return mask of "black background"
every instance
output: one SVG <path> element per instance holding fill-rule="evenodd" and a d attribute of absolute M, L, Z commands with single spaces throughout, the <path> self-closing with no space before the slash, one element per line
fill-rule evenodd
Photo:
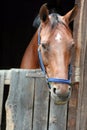
<path fill-rule="evenodd" d="M 63 15 L 68 11 L 73 8 L 74 4 L 74 0 L 70 1 L 71 0 L 21 0 L 23 1 L 17 0 L 4 0 L 2 4 L 0 4 L 1 11 L 0 20 L 0 69 L 6 69 L 15 68 L 19 68 L 20 66 L 21 60 L 25 50 L 31 39 L 36 30 L 32 25 L 34 19 L 37 15 L 39 11 L 40 7 L 43 3 L 48 3 L 48 9 L 50 10 L 54 8 L 59 14 Z"/>

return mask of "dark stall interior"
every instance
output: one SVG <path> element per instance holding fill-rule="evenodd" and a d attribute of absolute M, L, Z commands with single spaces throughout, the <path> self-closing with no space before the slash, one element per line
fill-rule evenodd
<path fill-rule="evenodd" d="M 19 68 L 20 66 L 21 60 L 25 50 L 31 39 L 36 30 L 32 25 L 34 19 L 37 15 L 39 11 L 40 7 L 43 3 L 47 3 L 48 5 L 48 9 L 50 10 L 55 9 L 59 14 L 63 15 L 68 11 L 74 6 L 74 0 L 70 1 L 68 0 L 64 1 L 66 0 L 40 0 L 36 1 L 32 0 L 33 1 L 27 0 L 19 1 L 15 0 L 15 1 L 8 0 L 4 0 L 1 9 L 0 27 L 0 34 L 1 32 L 0 39 L 0 69 L 6 69 L 15 68 Z M 72 24 L 71 27 L 72 29 Z"/>

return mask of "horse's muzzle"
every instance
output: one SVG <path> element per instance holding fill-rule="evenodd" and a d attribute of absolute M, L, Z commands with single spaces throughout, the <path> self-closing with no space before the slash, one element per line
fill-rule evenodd
<path fill-rule="evenodd" d="M 56 104 L 64 104 L 68 102 L 71 96 L 71 86 L 67 85 L 67 87 L 65 87 L 66 85 L 62 85 L 62 84 L 56 84 L 63 87 L 59 87 L 60 88 L 56 87 L 56 85 L 52 85 L 51 88 L 50 92 L 51 92 L 51 96 Z M 64 87 L 65 87 L 65 88 Z"/>

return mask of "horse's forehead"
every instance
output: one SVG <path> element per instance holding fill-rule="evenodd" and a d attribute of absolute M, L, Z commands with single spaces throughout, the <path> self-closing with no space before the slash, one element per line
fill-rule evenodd
<path fill-rule="evenodd" d="M 44 40 L 43 41 L 55 40 L 56 41 L 61 41 L 61 42 L 65 40 L 69 40 L 68 41 L 72 39 L 72 35 L 70 30 L 69 27 L 64 24 L 62 20 L 60 15 L 54 15 L 56 14 L 52 15 L 49 16 L 50 20 L 48 23 L 48 24 L 45 25 L 42 29 L 41 37 L 43 38 L 40 38 Z"/>
<path fill-rule="evenodd" d="M 58 29 L 54 30 L 52 31 L 54 32 L 50 31 L 48 33 L 44 31 L 45 33 L 46 34 L 42 35 L 41 40 L 42 43 L 49 43 L 51 45 L 52 43 L 59 44 L 57 43 L 63 43 L 63 46 L 64 45 L 70 43 L 70 41 L 74 40 L 73 39 L 71 33 L 68 32 L 68 34 L 66 30 L 63 31 L 62 29 L 58 30 Z M 61 45 L 62 45 L 62 44 L 61 44 Z"/>
<path fill-rule="evenodd" d="M 43 29 L 42 34 L 42 40 L 44 38 L 45 39 L 52 40 L 52 39 L 56 41 L 60 41 L 65 39 L 68 40 L 72 39 L 72 34 L 69 28 L 65 27 L 63 26 L 65 25 L 63 25 L 59 23 L 58 22 L 58 26 L 57 24 L 54 28 L 49 27 L 49 24 L 48 27 L 45 29 Z"/>

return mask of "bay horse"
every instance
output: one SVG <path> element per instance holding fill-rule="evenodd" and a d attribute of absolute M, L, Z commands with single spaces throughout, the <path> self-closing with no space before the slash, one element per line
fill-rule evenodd
<path fill-rule="evenodd" d="M 67 103 L 67 102 L 70 98 L 71 94 L 71 82 L 70 78 L 71 72 L 71 66 L 70 68 L 72 53 L 71 53 L 73 46 L 74 48 L 75 44 L 72 34 L 72 33 L 69 27 L 69 23 L 73 20 L 77 13 L 77 5 L 73 6 L 75 7 L 63 16 L 60 15 L 56 13 L 51 13 L 50 15 L 47 7 L 45 3 L 44 5 L 42 5 L 39 12 L 40 24 L 36 32 L 28 46 L 24 54 L 21 64 L 20 68 L 27 69 L 36 69 L 41 67 L 41 68 L 43 72 L 46 76 L 49 88 L 50 88 L 51 96 L 54 100 L 54 102 L 58 104 L 62 104 Z"/>

